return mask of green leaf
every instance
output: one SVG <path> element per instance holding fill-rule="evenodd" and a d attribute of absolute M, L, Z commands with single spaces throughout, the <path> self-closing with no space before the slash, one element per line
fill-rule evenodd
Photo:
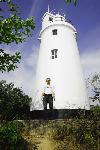
<path fill-rule="evenodd" d="M 77 3 L 77 0 L 74 0 L 74 4 L 76 7 Z"/>
<path fill-rule="evenodd" d="M 72 2 L 71 1 L 71 0 L 65 0 L 67 4 Z"/>
<path fill-rule="evenodd" d="M 64 1 L 68 4 L 72 2 L 72 0 L 66 0 Z M 77 0 L 74 0 L 74 4 L 76 7 L 77 4 Z"/>

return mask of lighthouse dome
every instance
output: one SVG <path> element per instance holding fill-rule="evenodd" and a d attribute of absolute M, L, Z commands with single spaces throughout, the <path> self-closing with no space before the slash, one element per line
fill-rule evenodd
<path fill-rule="evenodd" d="M 76 29 L 75 28 L 72 24 L 72 23 L 68 21 L 69 20 L 65 18 L 65 15 L 60 15 L 59 13 L 55 14 L 54 14 L 50 12 L 47 12 L 43 15 L 42 20 L 42 30 L 40 32 L 39 38 L 37 39 L 41 39 L 41 35 L 45 30 L 46 29 L 54 25 L 58 25 L 56 26 L 61 25 L 66 26 L 72 30 L 75 32 L 73 33 L 76 33 Z"/>

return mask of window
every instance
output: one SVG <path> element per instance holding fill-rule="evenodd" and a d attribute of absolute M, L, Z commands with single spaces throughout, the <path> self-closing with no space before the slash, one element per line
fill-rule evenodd
<path fill-rule="evenodd" d="M 58 49 L 54 49 L 52 50 L 51 51 L 51 58 L 53 59 L 57 58 L 57 53 Z"/>
<path fill-rule="evenodd" d="M 52 30 L 53 35 L 57 35 L 57 29 L 53 29 L 55 30 Z"/>
<path fill-rule="evenodd" d="M 74 36 L 74 37 L 76 40 L 77 42 L 77 33 L 75 31 Z"/>
<path fill-rule="evenodd" d="M 61 17 L 61 21 L 63 21 L 63 17 Z"/>
<path fill-rule="evenodd" d="M 49 21 L 52 21 L 53 23 L 53 18 L 51 17 L 49 17 Z"/>

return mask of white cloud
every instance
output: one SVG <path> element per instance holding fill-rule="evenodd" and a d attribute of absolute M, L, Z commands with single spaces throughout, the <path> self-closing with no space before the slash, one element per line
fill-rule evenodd
<path fill-rule="evenodd" d="M 38 54 L 39 52 L 39 48 L 35 47 L 33 47 L 32 50 L 34 52 L 30 53 L 30 54 L 28 58 L 26 58 L 26 64 L 30 66 L 31 67 L 33 67 L 37 65 Z"/>
<path fill-rule="evenodd" d="M 81 55 L 81 60 L 83 68 L 83 70 L 85 77 L 86 77 L 92 73 L 100 73 L 100 50 L 94 50 L 90 51 L 87 52 L 85 51 L 86 52 Z"/>
<path fill-rule="evenodd" d="M 94 26 L 96 27 L 88 29 L 86 33 L 81 35 L 80 39 L 79 39 L 81 47 L 81 49 L 84 54 L 85 51 L 89 52 L 100 49 L 100 25 L 95 26 L 97 25 Z M 82 49 L 84 48 L 84 53 L 83 51 Z"/>
<path fill-rule="evenodd" d="M 32 52 L 27 57 L 22 59 L 20 64 L 18 64 L 18 69 L 17 69 L 14 71 L 12 71 L 8 73 L 0 73 L 0 80 L 5 80 L 9 83 L 12 82 L 16 85 L 15 86 L 19 87 L 23 87 L 22 88 L 25 93 L 30 95 L 31 97 L 33 93 L 34 80 L 35 78 L 35 73 L 36 67 L 38 56 L 38 49 L 33 47 L 32 50 Z M 6 52 L 10 52 L 9 50 Z"/>
<path fill-rule="evenodd" d="M 100 50 L 93 50 L 95 51 L 90 51 L 86 52 L 81 55 L 81 59 L 83 70 L 83 71 L 85 78 L 87 78 L 91 75 L 96 73 L 100 74 Z M 90 85 L 87 90 L 87 92 L 88 96 L 93 97 L 95 93 L 93 91 L 91 85 Z M 90 98 L 90 104 L 96 106 L 96 105 L 100 105 L 99 101 L 98 100 L 93 102 Z"/>
<path fill-rule="evenodd" d="M 32 7 L 30 11 L 29 16 L 30 17 L 36 13 L 36 6 L 38 6 L 38 1 L 36 0 L 34 0 L 33 3 Z"/>

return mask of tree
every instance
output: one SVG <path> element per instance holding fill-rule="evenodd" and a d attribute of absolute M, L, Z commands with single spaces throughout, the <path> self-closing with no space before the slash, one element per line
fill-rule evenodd
<path fill-rule="evenodd" d="M 92 90 L 92 93 L 94 93 L 93 101 L 98 100 L 100 101 L 100 75 L 96 73 L 91 75 L 87 78 L 86 83 L 87 83 L 87 87 Z"/>
<path fill-rule="evenodd" d="M 0 149 L 3 150 L 28 150 L 28 144 L 26 140 L 25 140 L 21 134 L 20 130 L 18 128 L 18 123 L 10 122 L 7 123 L 7 122 L 3 124 L 1 124 L 0 129 Z"/>
<path fill-rule="evenodd" d="M 72 0 L 65 0 L 65 1 L 67 4 L 72 2 Z M 76 7 L 77 4 L 77 0 L 74 0 L 74 4 Z"/>
<path fill-rule="evenodd" d="M 0 80 L 0 119 L 3 120 L 11 120 L 16 118 L 20 119 L 21 117 L 21 119 L 27 116 L 30 110 L 30 104 L 32 99 L 27 95 L 26 96 L 20 88 L 18 88 L 14 87 L 14 84 L 12 83 L 7 84 L 6 81 L 2 80 L 1 82 Z"/>
<path fill-rule="evenodd" d="M 11 0 L 0 0 L 0 32 L 0 44 L 7 44 L 7 45 L 12 43 L 15 42 L 16 44 L 21 43 L 26 40 L 26 37 L 29 37 L 31 34 L 32 36 L 31 31 L 34 30 L 35 26 L 33 19 L 34 18 L 28 18 L 25 20 L 22 19 L 19 15 L 18 10 L 17 12 L 18 7 L 17 6 L 13 4 Z M 8 72 L 17 68 L 17 63 L 19 63 L 21 56 L 19 52 L 17 52 L 13 55 L 6 53 L 5 50 L 1 49 L 0 50 L 0 71 L 5 72 L 3 71 L 8 71 Z M 3 8 L 3 3 L 6 7 L 8 17 L 6 17 L 6 14 Z"/>

